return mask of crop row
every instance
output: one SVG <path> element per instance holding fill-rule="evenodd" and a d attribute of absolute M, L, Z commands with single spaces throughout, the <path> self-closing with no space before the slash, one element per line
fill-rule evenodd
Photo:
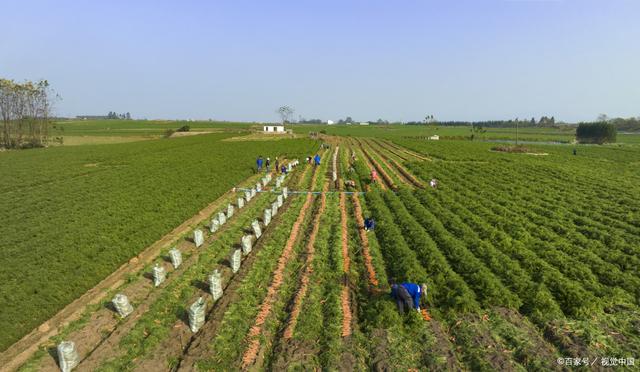
<path fill-rule="evenodd" d="M 577 234 L 571 234 L 571 224 L 560 225 L 555 221 L 556 213 L 525 202 L 516 205 L 505 200 L 492 199 L 504 209 L 504 213 L 512 214 L 512 221 L 519 221 L 520 225 L 527 228 L 527 233 L 532 237 L 528 240 L 550 261 L 563 262 L 566 266 L 561 270 L 585 285 L 588 290 L 600 296 L 604 296 L 611 293 L 613 287 L 621 287 L 628 291 L 635 296 L 640 283 L 637 278 L 626 272 L 622 272 L 618 267 L 604 260 L 607 256 L 605 250 L 596 250 L 600 245 L 594 244 L 587 246 L 580 245 L 585 241 Z M 464 188 L 459 193 L 469 192 L 475 187 L 482 187 L 484 181 L 478 180 L 474 184 Z M 595 249 L 600 255 L 595 254 L 591 249 Z M 554 250 L 549 252 L 551 245 Z"/>

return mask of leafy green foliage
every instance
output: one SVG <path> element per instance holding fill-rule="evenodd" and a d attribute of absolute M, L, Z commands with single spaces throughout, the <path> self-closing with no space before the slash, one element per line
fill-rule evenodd
<path fill-rule="evenodd" d="M 594 143 L 599 144 L 616 142 L 617 133 L 617 129 L 614 124 L 605 122 L 600 122 L 596 123 L 583 123 L 579 124 L 576 130 L 576 137 L 579 142 L 584 143 Z"/>

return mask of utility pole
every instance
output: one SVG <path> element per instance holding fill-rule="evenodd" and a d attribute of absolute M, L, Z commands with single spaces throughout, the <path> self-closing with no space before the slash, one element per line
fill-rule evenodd
<path fill-rule="evenodd" d="M 518 120 L 516 120 L 516 147 L 518 144 Z"/>

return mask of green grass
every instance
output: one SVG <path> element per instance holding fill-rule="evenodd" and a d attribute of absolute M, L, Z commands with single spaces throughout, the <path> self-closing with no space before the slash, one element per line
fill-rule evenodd
<path fill-rule="evenodd" d="M 181 121 L 159 120 L 69 120 L 67 121 L 58 121 L 53 124 L 52 132 L 52 136 L 139 136 L 162 135 L 168 129 L 176 130 L 184 125 L 188 125 L 192 131 L 215 131 L 236 132 L 246 131 L 252 126 L 258 126 L 252 123 L 202 121 Z"/>

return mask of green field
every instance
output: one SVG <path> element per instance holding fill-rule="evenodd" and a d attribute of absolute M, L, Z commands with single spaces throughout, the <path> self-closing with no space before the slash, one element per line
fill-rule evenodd
<path fill-rule="evenodd" d="M 566 358 L 603 362 L 607 358 L 638 358 L 640 350 L 640 145 L 623 143 L 600 146 L 543 143 L 571 139 L 573 134 L 553 129 L 533 129 L 519 133 L 519 139 L 531 141 L 527 153 L 495 152 L 496 143 L 475 140 L 423 140 L 433 128 L 401 126 L 293 126 L 295 134 L 325 130 L 333 149 L 324 153 L 320 167 L 302 165 L 287 182 L 291 190 L 321 190 L 324 184 L 332 193 L 324 195 L 293 194 L 279 217 L 273 221 L 236 278 L 231 276 L 223 301 L 212 305 L 205 331 L 195 334 L 185 331 L 185 306 L 199 296 L 209 296 L 205 277 L 215 268 L 227 269 L 228 251 L 276 196 L 264 193 L 206 245 L 180 275 L 171 276 L 166 287 L 148 289 L 150 296 L 139 296 L 134 304 L 141 312 L 112 326 L 123 331 L 105 334 L 84 356 L 84 367 L 106 370 L 169 369 L 235 370 L 247 365 L 258 370 L 305 369 L 482 370 L 563 370 Z M 5 348 L 146 247 L 252 173 L 256 154 L 304 158 L 317 150 L 319 142 L 306 139 L 222 141 L 248 133 L 249 125 L 206 123 L 201 128 L 223 132 L 184 138 L 159 139 L 121 144 L 70 146 L 0 153 L 1 186 L 3 210 L 0 234 L 5 253 L 0 271 L 0 291 L 7 306 L 0 318 L 0 326 L 12 331 L 1 339 Z M 402 316 L 388 295 L 389 279 L 429 284 L 426 306 L 433 318 L 427 323 L 415 312 Z M 39 370 L 54 363 L 48 355 L 54 342 L 102 332 L 87 320 L 95 313 L 113 317 L 104 300 L 99 309 L 89 307 L 82 320 L 67 327 L 28 362 L 24 370 Z M 77 135 L 147 131 L 153 136 L 178 123 L 104 122 L 76 128 Z M 361 194 L 342 198 L 331 178 L 330 154 L 339 146 L 336 171 L 340 178 L 353 180 Z M 148 287 L 148 266 L 117 290 Z M 438 128 L 441 138 L 467 136 L 469 128 Z M 359 220 L 372 215 L 377 221 L 375 232 L 363 233 Z M 495 139 L 513 139 L 515 133 L 495 129 L 485 133 Z M 375 166 L 383 176 L 379 183 L 371 184 L 370 169 Z M 426 186 L 432 177 L 440 181 L 437 190 Z"/>

